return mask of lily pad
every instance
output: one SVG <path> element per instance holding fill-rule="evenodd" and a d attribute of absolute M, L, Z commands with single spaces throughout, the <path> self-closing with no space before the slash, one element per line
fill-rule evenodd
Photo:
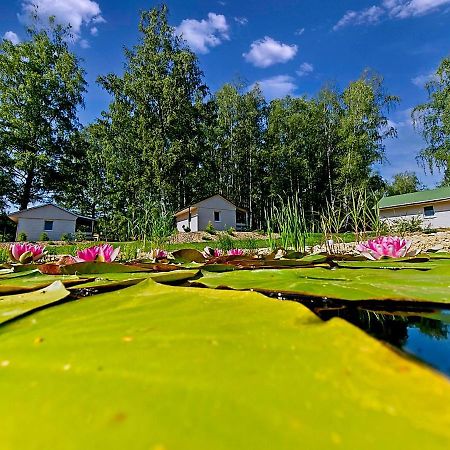
<path fill-rule="evenodd" d="M 59 301 L 65 298 L 69 295 L 69 291 L 65 289 L 64 285 L 59 281 L 55 281 L 50 285 L 40 290 L 28 293 L 5 296 L 0 296 L 0 324 L 29 312 L 33 310 Z"/>
<path fill-rule="evenodd" d="M 60 276 L 44 275 L 37 270 L 33 270 L 25 272 L 13 273 L 0 277 L 0 295 L 7 295 L 28 292 L 34 291 L 48 286 L 54 282 L 60 280 L 65 286 L 69 286 L 85 282 L 86 279 L 73 275 L 73 276 L 64 275 Z"/>
<path fill-rule="evenodd" d="M 200 251 L 193 249 L 181 249 L 176 251 L 172 252 L 172 254 L 175 259 L 175 261 L 183 263 L 189 263 L 191 262 L 202 263 L 206 260 L 204 256 Z"/>
<path fill-rule="evenodd" d="M 44 310 L 5 327 L 0 340 L 0 385 L 3 447 L 32 450 L 47 448 L 50 435 L 60 450 L 77 448 L 116 449 L 259 449 L 264 450 L 305 448 L 323 450 L 341 446 L 346 449 L 414 448 L 447 449 L 450 436 L 450 419 L 447 406 L 450 400 L 450 383 L 437 373 L 399 355 L 351 325 L 339 319 L 324 323 L 302 305 L 271 300 L 255 293 L 217 291 L 165 286 L 148 280 L 133 287 Z M 27 433 L 18 427 L 18 423 L 27 423 Z M 367 432 L 367 424 L 371 424 L 373 432 Z"/>
<path fill-rule="evenodd" d="M 410 301 L 444 303 L 450 303 L 450 264 L 425 271 L 407 270 L 398 271 L 382 269 L 376 271 L 366 268 L 355 270 L 348 268 L 337 268 L 333 270 L 322 268 L 313 268 L 282 270 L 259 270 L 238 272 L 216 273 L 202 271 L 204 276 L 197 281 L 206 286 L 214 288 L 221 287 L 242 290 L 254 290 L 263 292 L 292 294 L 302 296 L 327 298 L 354 301 L 361 301 L 370 300 Z"/>

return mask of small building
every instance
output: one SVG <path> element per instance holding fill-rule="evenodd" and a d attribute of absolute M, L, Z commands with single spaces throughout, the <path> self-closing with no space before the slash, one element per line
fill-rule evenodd
<path fill-rule="evenodd" d="M 17 224 L 16 239 L 20 233 L 25 233 L 28 241 L 36 241 L 40 239 L 42 234 L 46 233 L 50 240 L 61 240 L 61 236 L 69 234 L 73 236 L 77 230 L 84 230 L 86 235 L 92 235 L 93 233 L 95 219 L 78 215 L 56 205 L 48 203 L 12 213 L 8 217 Z"/>
<path fill-rule="evenodd" d="M 222 231 L 226 230 L 231 227 L 238 231 L 246 229 L 248 225 L 248 213 L 246 209 L 238 207 L 221 195 L 217 194 L 200 201 L 185 208 L 175 213 L 177 228 L 178 232 L 189 231 L 204 231 L 210 222 L 215 230 Z"/>
<path fill-rule="evenodd" d="M 378 205 L 381 219 L 393 221 L 401 219 L 410 219 L 413 217 L 419 218 L 423 220 L 423 228 L 450 228 L 450 187 L 443 187 L 441 188 L 421 191 L 405 194 L 385 197 L 380 200 Z"/>

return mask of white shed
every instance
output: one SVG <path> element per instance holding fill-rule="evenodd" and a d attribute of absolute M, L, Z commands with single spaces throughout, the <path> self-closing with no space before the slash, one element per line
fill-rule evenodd
<path fill-rule="evenodd" d="M 382 198 L 379 203 L 380 218 L 389 221 L 394 221 L 404 219 L 410 219 L 414 217 L 421 219 L 423 222 L 423 228 L 450 228 L 450 187 L 443 187 L 438 189 L 426 190 L 405 194 L 386 197 Z"/>
<path fill-rule="evenodd" d="M 246 209 L 238 207 L 221 195 L 217 194 L 200 201 L 181 210 L 175 214 L 178 232 L 189 231 L 204 231 L 210 222 L 214 228 L 219 231 L 223 231 L 232 227 L 238 231 L 244 229 L 248 226 L 248 214 Z"/>
<path fill-rule="evenodd" d="M 46 233 L 50 240 L 60 240 L 64 234 L 69 234 L 73 235 L 82 224 L 92 233 L 95 219 L 90 218 L 78 215 L 56 205 L 52 204 L 45 204 L 12 213 L 8 217 L 17 224 L 16 239 L 21 232 L 25 233 L 28 241 L 36 241 L 40 239 L 42 233 Z"/>

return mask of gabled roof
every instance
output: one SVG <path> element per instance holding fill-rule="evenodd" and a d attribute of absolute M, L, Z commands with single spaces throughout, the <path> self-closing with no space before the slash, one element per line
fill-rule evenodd
<path fill-rule="evenodd" d="M 16 219 L 14 218 L 19 218 L 22 214 L 31 210 L 35 210 L 40 208 L 47 207 L 51 206 L 63 211 L 77 218 L 89 220 L 97 220 L 95 219 L 76 214 L 66 209 L 52 203 L 44 203 L 46 204 L 39 205 L 22 210 L 17 211 L 10 214 L 7 216 L 12 220 Z"/>
<path fill-rule="evenodd" d="M 444 187 L 435 189 L 420 191 L 406 194 L 384 197 L 379 201 L 379 209 L 389 208 L 414 204 L 428 203 L 434 201 L 438 201 L 450 199 L 450 187 Z"/>
<path fill-rule="evenodd" d="M 205 202 L 205 201 L 215 197 L 220 197 L 227 202 L 237 209 L 246 211 L 244 210 L 246 209 L 238 207 L 225 197 L 223 195 L 219 194 L 214 194 L 216 195 L 209 196 L 200 200 L 197 202 L 178 211 L 174 214 L 176 216 L 188 212 L 190 208 L 197 208 L 199 204 Z"/>

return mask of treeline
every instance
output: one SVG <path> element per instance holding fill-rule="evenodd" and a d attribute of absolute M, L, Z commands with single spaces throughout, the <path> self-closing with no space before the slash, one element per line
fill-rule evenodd
<path fill-rule="evenodd" d="M 367 71 L 343 90 L 327 85 L 314 97 L 288 97 L 267 103 L 258 85 L 248 87 L 239 83 L 228 83 L 212 94 L 205 83 L 196 56 L 168 24 L 166 6 L 142 13 L 139 25 L 140 39 L 134 47 L 125 51 L 125 71 L 120 75 L 111 73 L 99 77 L 98 81 L 111 97 L 109 106 L 94 123 L 81 127 L 77 120 L 76 109 L 82 104 L 85 87 L 84 74 L 79 61 L 67 47 L 64 29 L 51 24 L 50 30 L 30 30 L 30 40 L 17 45 L 4 40 L 0 46 L 0 137 L 2 170 L 0 180 L 3 198 L 23 208 L 49 195 L 61 204 L 83 214 L 98 217 L 103 233 L 122 239 L 139 237 L 160 218 L 204 197 L 220 193 L 238 205 L 249 209 L 253 227 L 264 227 L 266 213 L 279 201 L 297 196 L 310 219 L 330 204 L 345 206 L 352 191 L 363 189 L 379 191 L 384 189 L 384 181 L 372 169 L 373 163 L 383 161 L 385 139 L 397 135 L 386 116 L 399 99 L 386 93 L 380 77 Z M 22 97 L 21 85 L 27 90 Z"/>

